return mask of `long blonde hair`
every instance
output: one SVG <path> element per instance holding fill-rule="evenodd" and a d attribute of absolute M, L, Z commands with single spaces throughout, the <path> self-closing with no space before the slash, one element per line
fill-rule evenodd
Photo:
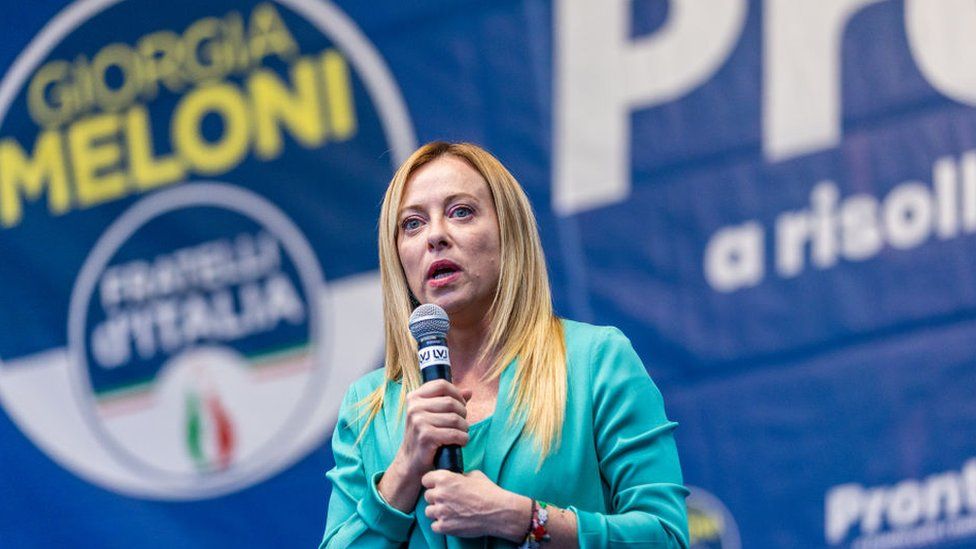
<path fill-rule="evenodd" d="M 421 167 L 444 155 L 452 155 L 469 163 L 486 181 L 496 209 L 500 236 L 500 265 L 499 282 L 489 313 L 489 337 L 482 348 L 480 359 L 492 361 L 485 380 L 495 380 L 516 357 L 517 366 L 509 397 L 514 397 L 513 418 L 525 414 L 525 431 L 533 437 L 543 458 L 558 446 L 565 410 L 567 388 L 566 355 L 562 326 L 553 311 L 548 277 L 536 220 L 524 191 L 508 170 L 486 150 L 469 143 L 450 143 L 438 141 L 426 144 L 413 153 L 395 173 L 385 194 L 379 221 L 379 249 L 386 345 L 385 376 L 388 381 L 401 382 L 400 413 L 407 393 L 420 386 L 421 379 L 417 362 L 417 346 L 408 329 L 409 317 L 414 306 L 397 250 L 398 210 L 404 189 L 411 176 Z M 366 420 L 361 436 L 384 404 L 385 384 L 381 385 L 359 403 Z"/>

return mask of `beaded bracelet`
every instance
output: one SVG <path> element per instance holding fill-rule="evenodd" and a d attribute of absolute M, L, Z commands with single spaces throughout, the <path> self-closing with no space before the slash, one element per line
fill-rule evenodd
<path fill-rule="evenodd" d="M 533 499 L 532 502 L 530 525 L 525 538 L 519 549 L 539 549 L 542 542 L 547 542 L 551 539 L 546 526 L 548 519 L 547 503 L 541 501 L 537 501 Z"/>

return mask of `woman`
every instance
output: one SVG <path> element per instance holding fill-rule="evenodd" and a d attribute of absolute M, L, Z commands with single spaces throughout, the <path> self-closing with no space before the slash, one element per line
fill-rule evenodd
<path fill-rule="evenodd" d="M 336 467 L 327 474 L 333 486 L 322 547 L 448 547 L 521 546 L 528 547 L 687 546 L 687 524 L 681 475 L 672 434 L 675 424 L 665 417 L 662 399 L 628 340 L 616 328 L 596 327 L 554 317 L 543 253 L 531 206 L 517 181 L 493 156 L 475 145 L 434 142 L 421 147 L 396 172 L 386 193 L 378 225 L 386 342 L 386 366 L 354 382 L 342 404 L 333 442 Z M 408 330 L 408 316 L 418 303 L 435 303 L 447 311 L 452 325 L 448 334 L 453 382 L 437 381 L 421 384 L 415 344 Z M 466 474 L 431 470 L 436 448 L 451 444 L 462 445 Z"/>

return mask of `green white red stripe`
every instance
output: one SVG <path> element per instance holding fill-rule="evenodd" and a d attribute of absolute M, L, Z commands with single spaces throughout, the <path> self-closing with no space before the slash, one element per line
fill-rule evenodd
<path fill-rule="evenodd" d="M 224 470 L 232 464 L 236 443 L 235 430 L 231 418 L 216 392 L 210 391 L 203 400 L 198 391 L 192 389 L 186 392 L 185 403 L 185 444 L 189 455 L 199 471 Z"/>

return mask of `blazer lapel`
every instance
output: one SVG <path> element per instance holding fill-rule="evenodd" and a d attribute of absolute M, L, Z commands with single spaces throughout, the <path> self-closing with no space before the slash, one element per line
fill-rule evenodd
<path fill-rule="evenodd" d="M 523 413 L 509 421 L 514 405 L 513 395 L 510 394 L 518 363 L 516 359 L 505 368 L 500 377 L 498 393 L 495 410 L 489 432 L 489 450 L 485 456 L 485 475 L 497 483 L 502 469 L 515 443 L 521 436 L 526 419 Z"/>
<path fill-rule="evenodd" d="M 509 395 L 514 378 L 515 370 L 518 364 L 516 359 L 506 367 L 500 377 L 498 397 L 489 432 L 489 442 L 484 463 L 484 474 L 497 483 L 502 469 L 515 443 L 521 435 L 525 422 L 525 415 L 520 415 L 510 422 L 509 420 L 514 404 Z M 398 450 L 404 431 L 403 417 L 398 415 L 398 409 L 400 398 L 400 383 L 388 383 L 386 397 L 388 405 L 384 406 L 383 413 L 390 459 Z M 415 510 L 417 524 L 431 549 L 447 549 L 446 536 L 433 533 L 430 528 L 430 520 L 425 515 L 426 501 L 421 494 Z"/>
<path fill-rule="evenodd" d="M 382 411 L 385 428 L 380 432 L 388 438 L 381 452 L 384 462 L 381 467 L 387 467 L 399 449 L 402 440 L 405 427 L 405 417 L 399 414 L 400 397 L 402 384 L 398 383 L 388 382 L 385 396 L 386 402 Z M 442 535 L 433 533 L 430 527 L 430 520 L 425 513 L 427 504 L 422 491 L 415 509 L 415 519 L 420 530 L 426 541 L 429 548 L 434 549 L 447 549 L 446 538 Z"/>
<path fill-rule="evenodd" d="M 402 440 L 404 428 L 404 417 L 398 413 L 400 401 L 401 383 L 387 382 L 387 387 L 385 397 L 386 401 L 382 411 L 384 418 L 385 427 L 387 437 L 386 452 L 383 453 L 388 461 L 382 465 L 384 468 L 389 465 L 389 460 L 392 460 L 399 448 Z"/>

